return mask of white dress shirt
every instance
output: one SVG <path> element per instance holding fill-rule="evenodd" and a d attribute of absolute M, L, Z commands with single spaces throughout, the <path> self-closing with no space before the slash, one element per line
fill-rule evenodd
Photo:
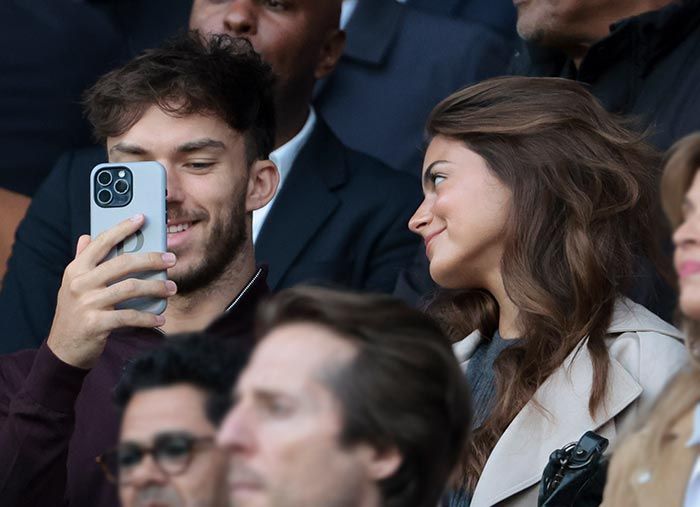
<path fill-rule="evenodd" d="M 252 231 L 254 244 L 256 240 L 268 214 L 278 195 L 294 163 L 299 152 L 308 140 L 315 125 L 316 121 L 316 115 L 312 107 L 310 109 L 308 117 L 303 127 L 293 138 L 270 154 L 270 159 L 274 162 L 278 169 L 280 177 L 279 184 L 275 195 L 267 205 L 260 209 L 253 211 Z"/>
<path fill-rule="evenodd" d="M 341 29 L 345 29 L 357 6 L 358 0 L 343 0 L 341 13 L 340 24 Z"/>
<path fill-rule="evenodd" d="M 698 457 L 691 473 L 687 486 L 684 503 L 684 507 L 700 507 L 700 457 Z M 695 408 L 694 419 L 694 425 L 692 434 L 686 445 L 688 447 L 700 445 L 700 404 Z"/>
<path fill-rule="evenodd" d="M 345 29 L 355 10 L 357 6 L 359 0 L 343 0 L 342 5 L 340 24 L 341 29 Z M 407 0 L 395 0 L 399 3 L 405 3 Z M 367 0 L 370 1 L 375 1 L 373 0 Z"/>

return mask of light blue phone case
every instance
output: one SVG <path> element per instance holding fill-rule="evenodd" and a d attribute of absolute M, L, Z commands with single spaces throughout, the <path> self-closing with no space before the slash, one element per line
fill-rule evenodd
<path fill-rule="evenodd" d="M 138 233 L 128 238 L 109 253 L 105 260 L 111 259 L 120 254 L 156 252 L 167 252 L 166 183 L 166 170 L 159 162 L 146 162 L 110 163 L 96 165 L 90 176 L 90 214 L 91 235 L 93 239 L 106 230 L 139 213 L 145 215 L 145 224 Z M 131 189 L 132 193 L 131 201 L 120 207 L 101 207 L 96 200 L 96 176 L 102 169 L 124 167 L 131 171 L 132 177 Z M 151 298 L 134 298 L 117 305 L 118 310 L 128 308 L 160 314 L 164 311 L 167 305 L 167 299 Z M 137 278 L 167 280 L 167 271 L 138 272 L 131 276 Z"/>

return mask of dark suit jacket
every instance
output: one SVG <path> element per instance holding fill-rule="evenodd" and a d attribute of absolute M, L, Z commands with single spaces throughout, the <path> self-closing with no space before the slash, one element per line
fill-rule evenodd
<path fill-rule="evenodd" d="M 104 73 L 127 61 L 144 48 L 158 45 L 162 39 L 187 25 L 191 0 L 3 0 L 0 4 L 0 150 L 0 187 L 31 196 L 49 172 L 58 157 L 66 151 L 92 145 L 91 130 L 82 115 L 81 94 Z"/>
<path fill-rule="evenodd" d="M 510 39 L 517 36 L 516 30 L 517 12 L 512 0 L 408 0 L 407 4 L 419 8 L 460 19 L 483 24 L 499 32 Z"/>
<path fill-rule="evenodd" d="M 511 48 L 501 37 L 481 26 L 452 20 L 411 8 L 394 0 L 361 0 L 347 27 L 347 46 L 337 68 L 331 76 L 316 86 L 314 105 L 345 145 L 378 158 L 393 168 L 419 174 L 422 164 L 423 131 L 429 113 L 438 102 L 463 86 L 500 74 L 505 70 L 511 55 Z"/>
<path fill-rule="evenodd" d="M 345 148 L 332 134 L 319 117 L 307 145 L 303 147 L 261 231 L 256 248 L 258 260 L 270 262 L 268 283 L 273 290 L 306 281 L 324 281 L 351 288 L 391 292 L 400 269 L 414 257 L 419 238 L 408 231 L 407 222 L 420 200 L 420 184 L 413 177 L 393 171 L 374 159 Z M 46 338 L 52 322 L 57 294 L 65 267 L 73 259 L 78 236 L 89 233 L 89 173 L 93 166 L 106 160 L 104 148 L 92 148 L 67 154 L 62 158 L 36 194 L 24 220 L 20 225 L 0 296 L 0 353 L 36 347 Z"/>

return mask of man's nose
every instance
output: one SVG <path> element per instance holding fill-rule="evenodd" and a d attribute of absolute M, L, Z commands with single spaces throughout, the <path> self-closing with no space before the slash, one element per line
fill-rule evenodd
<path fill-rule="evenodd" d="M 224 18 L 224 28 L 227 33 L 237 36 L 251 36 L 257 34 L 257 7 L 253 1 L 249 0 L 232 0 Z"/>
<path fill-rule="evenodd" d="M 228 452 L 239 452 L 253 447 L 254 437 L 251 431 L 251 423 L 248 411 L 245 406 L 239 404 L 230 410 L 221 425 L 217 435 L 217 445 L 222 449 Z"/>
<path fill-rule="evenodd" d="M 182 184 L 180 176 L 176 170 L 167 170 L 167 178 L 166 182 L 167 186 L 166 191 L 166 203 L 182 202 L 184 194 L 182 188 Z"/>

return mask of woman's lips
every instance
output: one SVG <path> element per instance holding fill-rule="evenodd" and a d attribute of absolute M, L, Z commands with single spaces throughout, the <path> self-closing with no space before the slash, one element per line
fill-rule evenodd
<path fill-rule="evenodd" d="M 696 261 L 686 261 L 681 263 L 680 267 L 678 271 L 678 274 L 681 279 L 694 275 L 700 272 L 700 262 Z"/>
<path fill-rule="evenodd" d="M 439 231 L 437 231 L 425 237 L 424 239 L 426 251 L 426 253 L 430 245 L 434 238 L 435 238 L 445 230 L 443 229 Z"/>

